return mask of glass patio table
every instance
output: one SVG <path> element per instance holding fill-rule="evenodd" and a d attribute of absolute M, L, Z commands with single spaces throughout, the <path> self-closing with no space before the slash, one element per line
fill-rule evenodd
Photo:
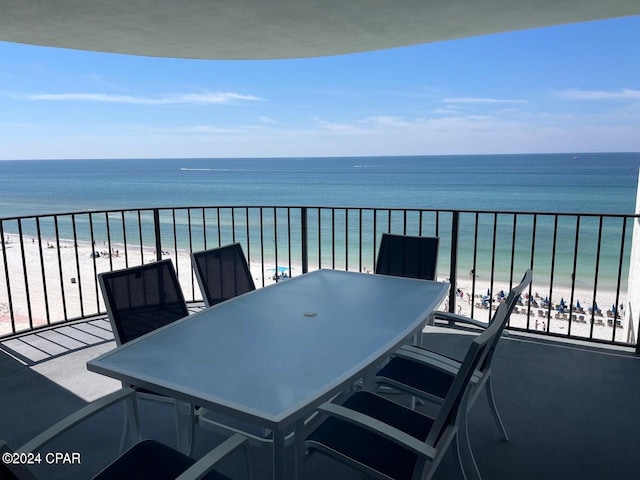
<path fill-rule="evenodd" d="M 273 479 L 285 479 L 285 436 L 292 431 L 303 432 L 304 420 L 317 406 L 350 387 L 356 380 L 371 373 L 376 366 L 421 329 L 434 310 L 445 298 L 450 284 L 416 279 L 331 270 L 318 270 L 237 297 L 199 312 L 117 348 L 88 362 L 88 369 L 139 387 L 234 417 L 273 432 Z M 294 477 L 298 478 L 304 456 L 304 435 L 295 435 L 296 457 Z"/>

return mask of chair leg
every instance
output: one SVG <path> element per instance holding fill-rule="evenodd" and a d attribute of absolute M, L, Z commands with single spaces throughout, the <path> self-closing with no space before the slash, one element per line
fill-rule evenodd
<path fill-rule="evenodd" d="M 247 480 L 252 480 L 251 471 L 249 460 L 249 447 L 248 442 L 245 442 L 245 444 L 243 447 L 244 457 L 244 461 L 246 468 L 246 476 Z"/>
<path fill-rule="evenodd" d="M 127 404 L 125 401 L 122 406 L 123 410 L 123 416 L 122 431 L 120 440 L 119 449 L 120 453 L 123 453 L 127 444 L 128 429 L 129 421 L 128 417 L 129 413 L 129 409 Z"/>
<path fill-rule="evenodd" d="M 509 439 L 503 423 L 500 416 L 496 406 L 493 392 L 492 388 L 491 377 L 489 377 L 486 382 L 485 387 L 486 392 L 490 408 L 496 424 L 500 432 L 501 437 L 504 441 L 508 441 Z"/>
<path fill-rule="evenodd" d="M 468 408 L 465 401 L 460 410 L 460 417 L 458 420 L 458 430 L 456 438 L 458 460 L 465 480 L 481 480 L 481 476 L 477 467 L 471 447 L 468 431 L 467 413 Z"/>

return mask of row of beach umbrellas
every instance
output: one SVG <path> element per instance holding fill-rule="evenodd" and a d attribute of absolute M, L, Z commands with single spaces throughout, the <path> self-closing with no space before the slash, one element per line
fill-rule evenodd
<path fill-rule="evenodd" d="M 566 302 L 562 296 L 557 310 L 563 312 L 568 308 Z M 488 301 L 491 297 L 491 293 L 488 288 L 487 293 L 483 298 L 483 301 Z M 548 306 L 550 302 L 547 295 L 542 302 L 542 306 Z M 579 300 L 576 300 L 576 309 L 581 311 L 582 307 Z M 600 311 L 597 302 L 594 302 L 593 306 L 593 310 Z M 501 290 L 498 295 L 499 298 L 505 298 L 505 294 L 503 290 Z M 611 311 L 615 313 L 616 311 L 616 306 L 612 305 Z M 591 308 L 588 309 L 591 311 Z"/>
<path fill-rule="evenodd" d="M 560 302 L 555 308 L 558 312 L 565 313 L 570 309 L 562 296 Z M 482 304 L 487 307 L 491 300 L 491 292 L 488 288 L 487 294 L 482 297 Z M 593 304 L 593 308 L 589 307 L 587 311 L 591 312 L 593 311 L 599 313 L 601 312 L 596 301 Z M 548 295 L 542 301 L 542 307 L 547 307 L 551 304 Z M 502 300 L 506 297 L 504 290 L 500 290 L 496 297 Z M 579 311 L 583 310 L 579 300 L 576 300 L 576 304 L 575 309 Z M 613 304 L 610 311 L 611 313 L 616 314 L 617 309 L 615 304 Z M 539 303 L 534 298 L 530 298 L 530 302 L 537 307 Z"/>

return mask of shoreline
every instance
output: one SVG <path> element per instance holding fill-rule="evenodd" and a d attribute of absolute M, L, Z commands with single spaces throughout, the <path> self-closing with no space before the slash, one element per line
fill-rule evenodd
<path fill-rule="evenodd" d="M 126 251 L 123 244 L 112 243 L 112 252 L 107 252 L 106 244 L 77 241 L 75 246 L 73 240 L 60 240 L 58 249 L 44 238 L 42 252 L 30 236 L 22 235 L 23 253 L 16 234 L 11 234 L 10 243 L 5 243 L 0 259 L 1 269 L 9 274 L 14 317 L 17 331 L 29 327 L 29 314 L 33 317 L 34 326 L 46 324 L 47 315 L 52 323 L 105 309 L 94 279 L 97 274 L 112 269 L 126 268 L 126 261 L 131 265 L 156 261 L 155 248 L 128 244 Z M 557 304 L 563 298 L 566 304 L 580 302 L 586 313 L 572 312 L 577 316 L 571 323 L 571 335 L 589 337 L 591 315 L 586 312 L 592 301 L 593 290 L 576 287 L 571 298 L 571 289 L 556 283 L 551 293 L 549 283 L 537 282 L 535 270 L 530 294 L 544 298 L 553 292 L 552 303 Z M 473 318 L 488 322 L 490 311 L 475 306 L 491 287 L 490 281 L 475 277 L 475 291 L 472 292 L 472 277 L 460 274 L 456 288 L 463 294 L 457 300 L 457 313 L 470 317 L 473 305 Z M 186 298 L 197 300 L 202 298 L 192 269 L 188 250 L 172 249 L 163 257 L 172 259 Z M 596 316 L 593 331 L 594 338 L 611 340 L 613 333 L 605 312 L 613 307 L 616 297 L 616 291 L 599 289 L 597 302 L 604 316 Z M 556 317 L 553 309 L 549 322 L 538 314 L 539 307 L 532 307 L 529 328 L 533 331 L 547 329 L 552 333 L 567 334 L 570 322 Z M 273 277 L 276 266 L 273 259 L 264 258 L 264 275 L 262 262 L 253 253 L 249 267 L 257 288 L 275 283 Z M 7 288 L 4 274 L 0 280 L 0 336 L 11 332 L 11 322 Z M 527 316 L 514 311 L 509 325 L 520 328 L 527 328 Z M 492 293 L 495 297 L 502 290 L 508 294 L 509 282 L 494 281 Z M 623 328 L 616 328 L 615 338 L 619 340 L 624 337 L 626 319 L 623 314 L 619 319 Z M 302 273 L 301 263 L 290 261 L 294 277 Z M 627 293 L 621 291 L 617 304 L 626 304 Z M 279 259 L 279 265 L 288 267 L 290 262 Z M 514 285 L 521 278 L 519 273 L 514 275 Z M 448 281 L 447 277 L 439 274 L 438 281 Z M 309 265 L 309 271 L 319 269 L 317 265 Z M 93 251 L 106 253 L 94 258 Z M 579 315 L 584 315 L 586 323 L 579 322 Z M 438 309 L 446 309 L 448 298 Z M 45 304 L 45 291 L 49 302 L 48 309 Z M 6 268 L 4 264 L 4 254 L 7 258 Z M 45 273 L 46 283 L 43 279 L 43 268 Z M 27 285 L 23 280 L 26 272 Z"/>

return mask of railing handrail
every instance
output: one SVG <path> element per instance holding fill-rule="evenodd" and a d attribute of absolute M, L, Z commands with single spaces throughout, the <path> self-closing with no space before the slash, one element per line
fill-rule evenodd
<path fill-rule="evenodd" d="M 249 204 L 244 205 L 230 204 L 220 205 L 192 205 L 156 206 L 137 208 L 91 209 L 63 212 L 56 212 L 34 215 L 25 215 L 10 217 L 1 217 L 0 221 L 11 221 L 59 216 L 63 216 L 141 211 L 191 210 L 212 209 L 296 209 L 319 210 L 356 210 L 369 211 L 380 210 L 396 212 L 409 211 L 437 212 L 474 214 L 521 215 L 529 215 L 569 217 L 581 216 L 586 217 L 599 217 L 604 216 L 612 218 L 640 218 L 640 213 L 579 212 L 561 211 L 562 212 L 546 211 L 465 209 L 418 207 L 356 206 L 301 205 L 271 205 Z"/>

